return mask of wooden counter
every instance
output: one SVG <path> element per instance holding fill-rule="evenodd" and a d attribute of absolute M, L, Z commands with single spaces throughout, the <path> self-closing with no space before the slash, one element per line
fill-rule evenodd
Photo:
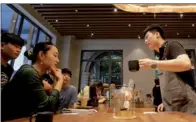
<path fill-rule="evenodd" d="M 196 116 L 189 114 L 179 112 L 175 112 L 167 113 L 168 112 L 153 114 L 143 114 L 143 112 L 147 112 L 155 110 L 152 108 L 136 108 L 136 118 L 129 120 L 118 120 L 113 118 L 112 113 L 112 112 L 108 110 L 106 111 L 105 112 L 103 108 L 98 108 L 99 112 L 89 115 L 64 115 L 60 114 L 54 115 L 54 117 L 53 122 L 196 122 Z M 29 122 L 29 118 L 24 118 L 20 119 L 9 121 L 10 122 Z"/>

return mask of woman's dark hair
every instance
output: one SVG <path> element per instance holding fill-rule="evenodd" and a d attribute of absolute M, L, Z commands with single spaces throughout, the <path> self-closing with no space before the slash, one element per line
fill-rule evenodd
<path fill-rule="evenodd" d="M 103 83 L 99 81 L 96 82 L 91 85 L 91 86 L 95 87 L 100 88 L 102 89 L 103 87 Z"/>
<path fill-rule="evenodd" d="M 41 43 L 37 43 L 33 49 L 33 51 L 29 50 L 28 50 L 23 54 L 30 60 L 32 60 L 32 64 L 34 64 L 36 62 L 37 58 L 38 55 L 41 50 L 44 54 L 45 53 L 50 49 L 51 45 L 53 45 L 53 43 L 49 42 L 39 42 Z"/>

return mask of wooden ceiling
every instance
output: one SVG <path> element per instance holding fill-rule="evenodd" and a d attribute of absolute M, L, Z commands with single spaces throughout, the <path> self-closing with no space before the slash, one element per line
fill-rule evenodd
<path fill-rule="evenodd" d="M 157 24 L 161 25 L 164 29 L 166 38 L 196 38 L 196 13 L 185 13 L 181 14 L 177 13 L 159 13 L 155 14 L 151 13 L 131 13 L 120 10 L 116 8 L 111 4 L 30 4 L 34 9 L 41 14 L 44 19 L 50 24 L 62 35 L 74 35 L 78 39 L 120 39 L 139 38 L 143 38 L 143 31 L 148 25 L 153 24 Z"/>

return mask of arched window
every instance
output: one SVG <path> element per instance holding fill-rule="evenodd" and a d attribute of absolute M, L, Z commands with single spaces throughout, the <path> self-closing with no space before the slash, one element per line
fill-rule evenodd
<path fill-rule="evenodd" d="M 79 90 L 84 87 L 84 85 L 93 83 L 94 82 L 100 81 L 107 84 L 113 83 L 117 85 L 121 85 L 122 83 L 122 51 L 119 50 L 115 51 L 116 50 L 112 51 L 111 50 L 109 51 L 83 51 L 82 54 L 81 61 L 82 61 L 81 65 L 80 82 Z"/>

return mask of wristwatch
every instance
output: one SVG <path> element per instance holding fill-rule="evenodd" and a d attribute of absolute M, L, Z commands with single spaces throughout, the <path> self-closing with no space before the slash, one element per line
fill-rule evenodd
<path fill-rule="evenodd" d="M 151 67 L 151 68 L 156 69 L 157 67 L 157 63 L 156 62 L 152 62 Z"/>

